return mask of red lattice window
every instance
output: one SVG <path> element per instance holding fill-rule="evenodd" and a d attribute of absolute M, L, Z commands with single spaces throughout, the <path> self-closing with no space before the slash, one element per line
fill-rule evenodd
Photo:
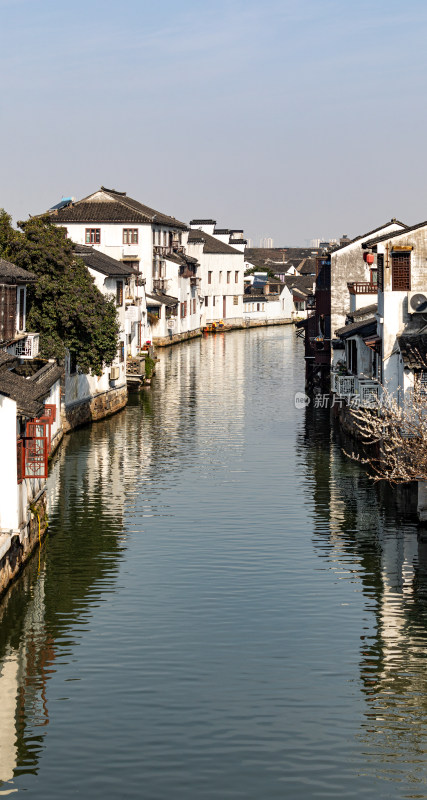
<path fill-rule="evenodd" d="M 54 404 L 45 404 L 45 409 L 44 413 L 43 418 L 46 417 L 49 419 L 51 425 L 56 419 L 56 405 Z"/>
<path fill-rule="evenodd" d="M 409 291 L 411 288 L 411 253 L 392 253 L 392 291 Z"/>
<path fill-rule="evenodd" d="M 45 404 L 44 413 L 39 419 L 40 422 L 46 424 L 46 435 L 48 439 L 48 451 L 50 454 L 51 448 L 52 428 L 52 424 L 56 418 L 56 404 Z M 34 420 L 36 422 L 39 420 Z"/>
<path fill-rule="evenodd" d="M 27 436 L 24 442 L 23 467 L 23 471 L 22 478 L 47 478 L 48 472 L 48 439 L 44 436 L 35 436 L 29 437 Z M 31 426 L 36 425 L 40 427 L 40 423 L 27 423 L 27 429 L 32 430 Z"/>

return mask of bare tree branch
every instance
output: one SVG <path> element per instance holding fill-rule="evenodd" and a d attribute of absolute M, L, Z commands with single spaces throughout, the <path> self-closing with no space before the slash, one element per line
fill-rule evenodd
<path fill-rule="evenodd" d="M 351 408 L 350 412 L 358 437 L 363 445 L 367 448 L 369 455 L 363 457 L 354 453 L 345 453 L 348 457 L 368 467 L 373 481 L 385 480 L 393 484 L 410 482 L 417 480 L 427 480 L 427 395 L 419 380 L 415 378 L 414 387 L 406 392 L 404 404 L 399 405 L 395 396 L 385 388 L 376 406 L 368 408 Z"/>

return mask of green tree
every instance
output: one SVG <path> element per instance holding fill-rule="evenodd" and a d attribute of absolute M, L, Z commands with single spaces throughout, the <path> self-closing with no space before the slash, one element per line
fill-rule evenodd
<path fill-rule="evenodd" d="M 21 231 L 14 231 L 9 216 L 3 211 L 0 215 L 0 254 L 37 276 L 35 284 L 28 287 L 28 300 L 27 329 L 40 332 L 40 354 L 46 358 L 63 358 L 67 349 L 73 353 L 82 372 L 101 375 L 103 364 L 110 364 L 117 353 L 119 328 L 114 300 L 107 299 L 98 289 L 83 261 L 75 256 L 73 243 L 64 234 L 64 229 L 55 226 L 48 215 L 31 218 L 27 221 L 17 223 Z"/>

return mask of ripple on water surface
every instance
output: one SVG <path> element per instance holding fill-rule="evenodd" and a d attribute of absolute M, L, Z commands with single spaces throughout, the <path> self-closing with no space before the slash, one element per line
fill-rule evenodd
<path fill-rule="evenodd" d="M 173 798 L 381 798 L 426 797 L 426 693 L 425 680 L 427 569 L 426 546 L 417 541 L 411 490 L 395 493 L 373 486 L 357 466 L 346 460 L 324 409 L 295 410 L 293 394 L 303 388 L 303 353 L 292 327 L 235 332 L 163 350 L 152 389 L 132 398 L 124 413 L 67 437 L 52 466 L 51 529 L 39 559 L 34 559 L 1 605 L 0 652 L 0 776 L 3 793 L 27 791 L 34 797 Z"/>

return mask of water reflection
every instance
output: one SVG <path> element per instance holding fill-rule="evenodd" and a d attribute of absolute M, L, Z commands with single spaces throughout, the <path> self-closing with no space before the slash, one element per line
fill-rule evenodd
<path fill-rule="evenodd" d="M 61 531 L 58 539 L 53 535 L 47 538 L 39 555 L 33 558 L 18 581 L 14 584 L 0 606 L 0 794 L 8 794 L 15 790 L 13 779 L 21 774 L 36 773 L 39 759 L 44 746 L 45 729 L 50 719 L 46 687 L 48 679 L 56 672 L 56 661 L 67 659 L 71 651 L 80 642 L 77 634 L 70 635 L 77 621 L 85 626 L 92 605 L 113 589 L 123 547 L 122 536 L 124 492 L 124 464 L 123 431 L 118 417 L 108 422 L 108 435 L 100 436 L 101 430 L 86 428 L 65 439 L 52 467 L 48 495 L 52 532 Z"/>
<path fill-rule="evenodd" d="M 423 749 L 426 689 L 423 669 L 426 638 L 426 547 L 417 541 L 412 492 L 393 493 L 372 485 L 361 470 L 342 456 L 339 439 L 323 409 L 295 410 L 293 393 L 303 386 L 302 349 L 291 330 L 263 329 L 196 341 L 162 352 L 153 388 L 133 397 L 123 413 L 67 438 L 53 466 L 50 492 L 51 532 L 38 562 L 35 558 L 0 607 L 0 774 L 4 791 L 29 791 L 45 800 L 77 796 L 112 798 L 246 798 L 358 798 L 410 796 L 411 788 L 426 773 Z"/>
<path fill-rule="evenodd" d="M 315 500 L 314 541 L 318 555 L 329 563 L 339 579 L 354 582 L 356 592 L 362 590 L 365 600 L 364 626 L 360 636 L 360 685 L 366 704 L 360 736 L 365 752 L 367 772 L 391 781 L 408 781 L 414 785 L 414 792 L 403 796 L 427 797 L 422 785 L 426 776 L 427 714 L 427 544 L 417 537 L 416 502 L 416 486 L 392 488 L 385 484 L 374 485 L 358 467 L 343 455 L 341 448 L 349 444 L 338 430 L 329 426 L 329 415 L 323 410 L 308 409 L 300 439 L 302 455 L 310 482 L 305 491 Z"/>

